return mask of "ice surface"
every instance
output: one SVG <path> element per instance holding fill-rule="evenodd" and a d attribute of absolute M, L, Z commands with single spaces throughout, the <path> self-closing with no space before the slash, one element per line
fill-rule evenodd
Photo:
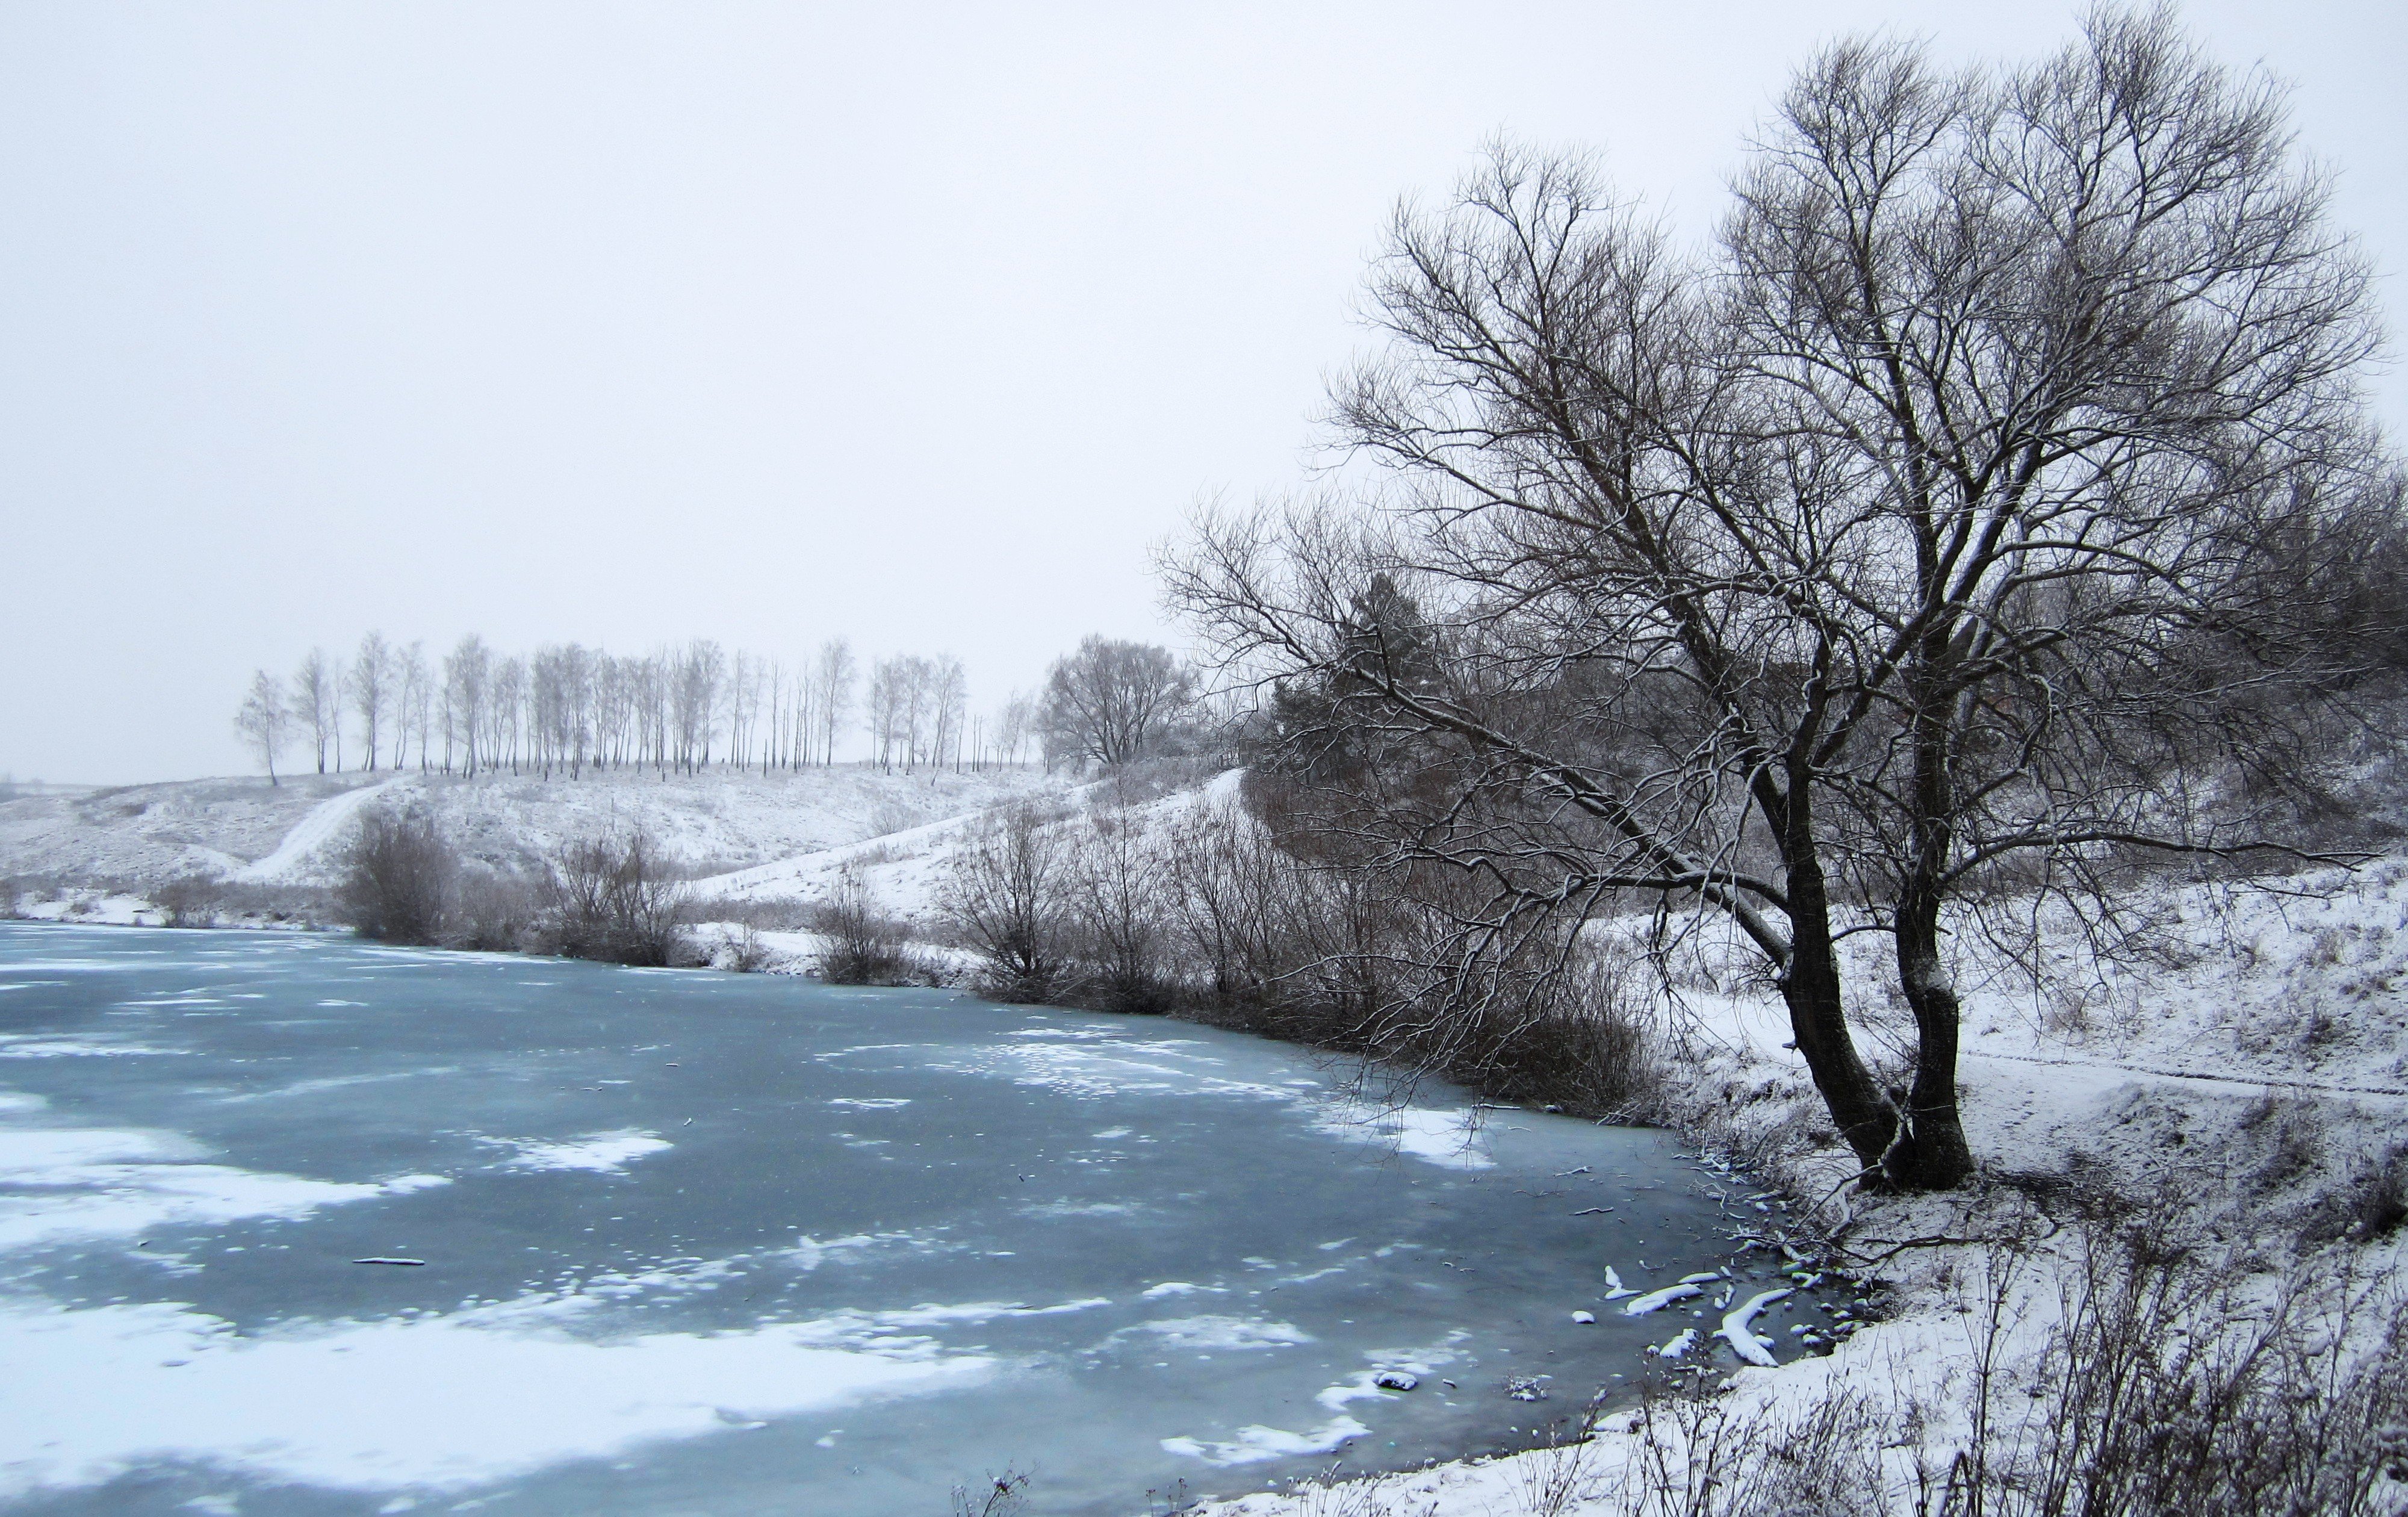
<path fill-rule="evenodd" d="M 1482 1124 L 1461 1093 L 1435 1084 L 1393 1110 L 1294 1048 L 1188 1024 L 989 1006 L 952 993 L 843 991 L 758 976 L 649 975 L 466 953 L 414 953 L 296 935 L 211 933 L 196 976 L 188 934 L 0 924 L 0 965 L 123 954 L 125 972 L 16 977 L 7 1034 L 36 1043 L 172 1049 L 176 1058 L 38 1057 L 10 1063 L 0 1099 L 0 1331 L 12 1370 L 0 1390 L 0 1461 L 14 1490 L 90 1511 L 277 1508 L 302 1517 L 400 1504 L 486 1503 L 523 1516 L 794 1509 L 841 1517 L 944 1509 L 950 1485 L 1009 1466 L 1042 1468 L 1046 1511 L 1125 1517 L 1150 1488 L 1241 1489 L 1346 1458 L 1408 1464 L 1515 1435 L 1529 1423 L 1482 1366 L 1545 1356 L 1560 1392 L 1636 1369 L 1651 1335 L 1617 1315 L 1569 1335 L 1563 1315 L 1601 1302 L 1597 1249 L 1642 1238 L 1655 1263 L 1693 1270 L 1720 1256 L 1713 1203 L 1663 1136 L 1512 1112 Z M 1556 1198 L 1570 1185 L 1617 1208 L 1603 1221 Z M 1416 1374 L 1416 1393 L 1379 1391 L 1374 1375 Z"/>

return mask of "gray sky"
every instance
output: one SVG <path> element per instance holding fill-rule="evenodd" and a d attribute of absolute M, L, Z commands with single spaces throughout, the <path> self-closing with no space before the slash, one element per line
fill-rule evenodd
<path fill-rule="evenodd" d="M 2017 3 L 1620 4 L 824 7 L 570 4 L 0 4 L 0 771 L 117 782 L 242 769 L 227 722 L 253 665 L 286 671 L 313 642 L 344 651 L 370 626 L 440 650 L 471 629 L 509 651 L 569 637 L 625 651 L 694 636 L 796 654 L 839 632 L 866 651 L 958 651 L 983 709 L 1087 631 L 1168 638 L 1146 556 L 1201 493 L 1246 497 L 1298 479 L 1324 377 L 1364 344 L 1349 315 L 1364 260 L 1396 195 L 1442 191 L 1487 135 L 1601 149 L 1616 179 L 1701 236 L 1742 140 L 1795 63 L 1834 34 L 1885 25 L 1930 37 L 1944 58 L 2031 55 L 2071 33 L 2072 10 Z M 2340 168 L 2339 220 L 2366 236 L 2397 313 L 2408 248 L 2408 116 L 2397 89 L 2408 7 L 2227 0 L 2184 10 L 2219 56 L 2288 78 L 2306 146 Z M 2381 381 L 2388 423 L 2408 421 L 2408 379 Z"/>

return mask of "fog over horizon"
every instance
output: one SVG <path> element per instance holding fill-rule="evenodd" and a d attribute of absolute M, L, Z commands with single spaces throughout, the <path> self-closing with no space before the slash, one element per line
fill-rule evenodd
<path fill-rule="evenodd" d="M 1103 7 L 890 7 L 859 16 L 775 6 L 0 6 L 0 773 L 101 784 L 251 771 L 229 723 L 254 667 L 286 675 L 313 645 L 345 656 L 369 629 L 438 655 L 472 631 L 504 652 L 570 639 L 628 654 L 698 637 L 798 661 L 837 635 L 862 655 L 957 653 L 984 713 L 1090 632 L 1174 643 L 1148 564 L 1198 498 L 1247 499 L 1309 480 L 1324 380 L 1369 342 L 1353 316 L 1366 262 L 1398 195 L 1440 196 L 1488 137 L 1594 148 L 1612 179 L 1692 239 L 1709 236 L 1749 130 L 1817 44 L 1875 26 L 1929 37 L 1942 63 L 2039 56 L 2073 33 L 2075 7 L 1826 0 L 1813 6 L 1727 5 L 1711 19 L 1627 5 L 1226 7 L 1194 15 Z M 2337 173 L 2333 222 L 2364 237 L 2396 323 L 2408 250 L 2408 133 L 2392 79 L 2408 30 L 2398 7 L 2226 2 L 2180 11 L 2217 59 L 2286 79 L 2301 142 Z M 2379 418 L 2408 427 L 2408 377 L 2395 361 L 2376 382 Z"/>

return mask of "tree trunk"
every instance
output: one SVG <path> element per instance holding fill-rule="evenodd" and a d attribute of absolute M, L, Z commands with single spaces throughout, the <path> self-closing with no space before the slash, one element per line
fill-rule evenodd
<path fill-rule="evenodd" d="M 1917 1060 L 1906 1103 L 1905 1128 L 1885 1166 L 1892 1181 L 1903 1190 L 1952 1189 L 1972 1175 L 1973 1167 L 1957 1103 L 1956 1083 L 1961 1007 L 1940 951 L 1939 920 L 1944 873 L 1954 844 L 1952 776 L 1949 767 L 1949 698 L 1936 678 L 1919 677 L 1912 739 L 1910 855 L 1893 922 L 1899 983 L 1917 1023 Z M 1945 658 L 1945 647 L 1935 631 L 1925 656 L 1934 665 Z"/>
<path fill-rule="evenodd" d="M 1903 1190 L 1941 1190 L 1954 1188 L 1971 1176 L 1973 1167 L 1957 1102 L 1956 1082 L 1961 1006 L 1939 952 L 1936 898 L 1912 889 L 1900 904 L 1896 936 L 1900 983 L 1915 1019 L 1918 1036 L 1917 1060 L 1906 1105 L 1907 1126 L 1886 1166 L 1891 1181 Z"/>
<path fill-rule="evenodd" d="M 1865 1170 L 1878 1172 L 1897 1130 L 1895 1112 L 1857 1054 L 1845 1023 L 1841 982 L 1829 925 L 1827 885 L 1812 846 L 1796 854 L 1784 880 L 1792 926 L 1792 953 L 1778 983 L 1790 1016 L 1794 1039 L 1835 1123 Z"/>

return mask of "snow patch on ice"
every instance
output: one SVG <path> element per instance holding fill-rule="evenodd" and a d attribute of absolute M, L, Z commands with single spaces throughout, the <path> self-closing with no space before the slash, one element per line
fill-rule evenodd
<path fill-rule="evenodd" d="M 127 1043 L 104 1043 L 70 1038 L 46 1038 L 34 1035 L 0 1035 L 0 1058 L 23 1059 L 67 1057 L 105 1057 L 173 1055 L 186 1051 Z"/>
<path fill-rule="evenodd" d="M 1378 1144 L 1441 1167 L 1463 1170 L 1481 1170 L 1495 1166 L 1479 1135 L 1475 1112 L 1468 1109 L 1434 1109 L 1416 1108 L 1381 1109 L 1350 1102 L 1324 1110 L 1314 1124 L 1319 1131 L 1354 1141 Z"/>
<path fill-rule="evenodd" d="M 826 1324 L 786 1324 L 711 1336 L 655 1333 L 596 1343 L 570 1337 L 558 1326 L 497 1310 L 362 1323 L 305 1324 L 259 1332 L 172 1303 L 81 1309 L 0 1303 L 0 1335 L 9 1342 L 11 1372 L 0 1385 L 0 1494 L 97 1484 L 156 1460 L 194 1460 L 282 1481 L 350 1490 L 463 1489 L 571 1460 L 607 1457 L 652 1441 L 703 1436 L 761 1419 L 838 1406 L 870 1395 L 953 1388 L 985 1374 L 994 1361 L 912 1341 L 833 1348 Z"/>
<path fill-rule="evenodd" d="M 1203 1315 L 1148 1322 L 1122 1331 L 1116 1338 L 1137 1333 L 1150 1334 L 1168 1348 L 1201 1351 L 1242 1351 L 1294 1346 L 1315 1341 L 1311 1336 L 1289 1323 L 1219 1315 Z"/>
<path fill-rule="evenodd" d="M 1350 1416 L 1340 1415 L 1312 1432 L 1299 1434 L 1260 1424 L 1240 1427 L 1230 1441 L 1211 1441 L 1184 1436 L 1162 1439 L 1159 1445 L 1168 1453 L 1192 1457 L 1217 1467 L 1228 1467 L 1286 1457 L 1331 1453 L 1351 1439 L 1369 1434 L 1369 1427 Z"/>
<path fill-rule="evenodd" d="M 1701 1295 L 1704 1292 L 1698 1284 L 1682 1281 L 1636 1297 L 1628 1301 L 1622 1309 L 1625 1316 L 1634 1317 L 1649 1314 L 1675 1302 Z"/>
<path fill-rule="evenodd" d="M 601 1173 L 624 1173 L 626 1164 L 674 1146 L 652 1132 L 637 1129 L 621 1129 L 564 1140 L 518 1139 L 481 1138 L 479 1141 L 516 1149 L 517 1152 L 502 1167 L 525 1170 L 581 1170 Z"/>
<path fill-rule="evenodd" d="M 413 1175 L 370 1183 L 336 1182 L 197 1162 L 208 1151 L 179 1135 L 155 1131 L 76 1128 L 0 1128 L 0 1184 L 12 1193 L 0 1196 L 0 1249 L 21 1248 L 67 1239 L 137 1236 L 156 1228 L 218 1225 L 251 1218 L 296 1219 L 325 1206 L 369 1200 L 451 1182 L 442 1176 Z"/>

